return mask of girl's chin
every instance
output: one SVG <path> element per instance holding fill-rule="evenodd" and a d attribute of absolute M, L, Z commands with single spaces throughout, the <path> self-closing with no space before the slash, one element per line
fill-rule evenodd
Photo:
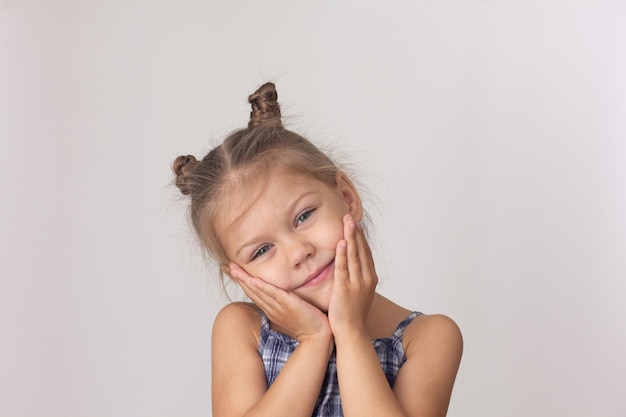
<path fill-rule="evenodd" d="M 305 299 L 307 302 L 320 310 L 325 314 L 327 314 L 329 305 L 329 301 L 328 299 L 324 300 L 316 299 Z"/>
<path fill-rule="evenodd" d="M 313 294 L 298 294 L 303 300 L 314 306 L 326 314 L 327 314 L 329 306 L 332 286 L 328 286 L 328 288 L 324 288 L 322 291 L 318 291 Z"/>

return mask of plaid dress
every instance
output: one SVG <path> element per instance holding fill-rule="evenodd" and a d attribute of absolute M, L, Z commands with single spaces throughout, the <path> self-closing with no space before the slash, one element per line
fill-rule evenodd
<path fill-rule="evenodd" d="M 259 352 L 264 364 L 268 387 L 272 385 L 286 362 L 297 346 L 298 342 L 286 335 L 270 329 L 270 322 L 263 312 L 261 326 Z M 372 342 L 390 386 L 393 387 L 399 370 L 406 360 L 402 346 L 402 334 L 409 323 L 420 313 L 412 312 L 400 323 L 391 337 L 377 339 Z M 336 354 L 334 350 L 329 361 L 322 387 L 313 412 L 312 417 L 343 417 L 337 375 Z"/>

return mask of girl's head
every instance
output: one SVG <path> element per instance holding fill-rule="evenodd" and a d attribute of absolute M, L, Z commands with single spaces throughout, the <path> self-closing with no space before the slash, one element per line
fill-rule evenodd
<path fill-rule="evenodd" d="M 191 219 L 196 233 L 214 259 L 223 267 L 234 261 L 251 275 L 259 277 L 281 288 L 293 290 L 306 300 L 322 309 L 327 308 L 332 271 L 337 243 L 343 238 L 343 217 L 349 213 L 359 222 L 362 218 L 361 200 L 351 181 L 327 156 L 305 138 L 284 128 L 281 123 L 276 91 L 273 84 L 267 83 L 248 98 L 252 108 L 248 127 L 234 132 L 200 161 L 190 155 L 177 157 L 173 165 L 177 185 L 183 194 L 191 195 Z M 325 281 L 324 285 L 303 285 L 317 276 L 313 284 Z"/>
<path fill-rule="evenodd" d="M 222 144 L 213 149 L 199 162 L 191 155 L 177 157 L 173 164 L 173 170 L 176 175 L 176 184 L 183 194 L 191 196 L 190 214 L 194 229 L 212 257 L 221 265 L 233 261 L 234 254 L 229 252 L 230 237 L 257 202 L 268 203 L 262 198 L 272 192 L 275 200 L 279 200 L 290 189 L 276 190 L 276 184 L 286 185 L 285 181 L 276 181 L 280 178 L 305 186 L 318 183 L 332 190 L 340 197 L 345 190 L 355 195 L 346 197 L 357 201 L 358 209 L 355 215 L 360 219 L 360 200 L 352 184 L 332 160 L 305 138 L 284 128 L 281 122 L 281 115 L 274 84 L 266 83 L 248 98 L 253 110 L 247 128 L 236 131 L 227 137 Z M 277 207 L 283 202 L 276 201 Z"/>

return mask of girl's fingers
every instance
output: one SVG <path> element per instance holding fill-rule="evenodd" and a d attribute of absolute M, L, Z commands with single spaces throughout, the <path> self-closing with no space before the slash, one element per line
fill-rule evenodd
<path fill-rule="evenodd" d="M 335 264 L 335 269 L 334 278 L 335 282 L 344 282 L 348 280 L 348 276 L 349 272 L 348 270 L 347 253 L 347 243 L 345 239 L 341 239 L 338 243 L 336 251 Z"/>
<path fill-rule="evenodd" d="M 336 252 L 335 267 L 335 281 L 341 284 L 345 284 L 350 281 L 350 277 L 357 273 L 354 269 L 354 262 L 353 258 L 359 255 L 355 252 L 354 229 L 354 222 L 349 214 L 343 217 L 344 237 L 338 244 Z"/>
<path fill-rule="evenodd" d="M 363 229 L 358 228 L 356 235 L 356 240 L 360 257 L 360 262 L 362 270 L 364 274 L 364 278 L 369 280 L 376 277 L 375 271 L 375 267 L 372 255 L 371 250 L 362 230 Z"/>
<path fill-rule="evenodd" d="M 344 219 L 344 236 L 347 243 L 347 255 L 348 279 L 352 282 L 376 282 L 377 278 L 375 272 L 375 268 L 370 248 L 361 228 L 356 223 L 350 215 L 346 215 Z"/>
<path fill-rule="evenodd" d="M 246 295 L 253 302 L 265 311 L 269 306 L 264 296 L 262 291 L 255 285 L 251 285 L 249 281 L 243 280 L 245 279 L 234 278 Z"/>
<path fill-rule="evenodd" d="M 342 331 L 347 326 L 355 326 L 363 328 L 372 300 L 375 289 L 374 283 L 376 278 L 370 251 L 362 231 L 350 215 L 346 215 L 343 220 L 344 232 L 344 238 L 338 243 L 336 259 L 336 273 L 328 311 L 329 322 L 333 333 Z"/>
<path fill-rule="evenodd" d="M 357 225 L 351 216 L 346 216 L 344 227 L 344 233 L 347 244 L 347 253 L 349 277 L 353 282 L 355 278 L 360 277 L 362 272 L 361 264 L 362 260 L 362 252 L 357 237 Z"/>
<path fill-rule="evenodd" d="M 260 307 L 276 309 L 280 304 L 285 291 L 281 290 L 275 286 L 271 285 L 260 279 L 250 275 L 237 265 L 231 265 L 230 272 L 231 277 L 239 283 L 242 289 L 251 300 Z"/>

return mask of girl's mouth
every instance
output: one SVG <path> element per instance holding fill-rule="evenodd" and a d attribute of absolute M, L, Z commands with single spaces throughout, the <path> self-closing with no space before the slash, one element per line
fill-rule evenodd
<path fill-rule="evenodd" d="M 314 286 L 319 284 L 325 281 L 331 274 L 334 269 L 334 258 L 332 262 L 331 262 L 320 270 L 316 272 L 309 277 L 307 279 L 304 284 L 301 285 L 300 288 L 305 288 Z"/>

